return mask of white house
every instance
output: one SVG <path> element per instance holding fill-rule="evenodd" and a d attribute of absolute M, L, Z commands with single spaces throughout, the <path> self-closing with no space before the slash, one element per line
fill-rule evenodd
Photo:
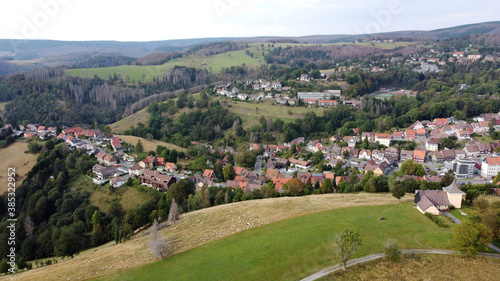
<path fill-rule="evenodd" d="M 122 186 L 126 183 L 127 179 L 128 178 L 120 177 L 121 176 L 110 179 L 110 185 L 115 188 L 118 188 Z"/>
<path fill-rule="evenodd" d="M 496 156 L 498 157 L 487 157 L 482 161 L 481 170 L 481 175 L 484 177 L 493 177 L 497 175 L 500 170 L 500 157 Z"/>
<path fill-rule="evenodd" d="M 425 146 L 428 151 L 438 151 L 438 146 L 439 142 L 435 140 L 428 140 L 427 142 L 426 140 Z"/>
<path fill-rule="evenodd" d="M 390 134 L 383 134 L 377 133 L 375 136 L 375 141 L 384 146 L 388 147 L 390 146 L 391 136 Z"/>

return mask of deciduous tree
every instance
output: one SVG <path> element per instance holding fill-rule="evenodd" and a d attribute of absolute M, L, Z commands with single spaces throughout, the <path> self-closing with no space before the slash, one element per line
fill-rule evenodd
<path fill-rule="evenodd" d="M 356 230 L 346 229 L 341 232 L 342 233 L 335 235 L 333 243 L 335 256 L 335 260 L 340 262 L 343 270 L 346 270 L 347 263 L 356 249 L 362 242 L 359 232 Z"/>

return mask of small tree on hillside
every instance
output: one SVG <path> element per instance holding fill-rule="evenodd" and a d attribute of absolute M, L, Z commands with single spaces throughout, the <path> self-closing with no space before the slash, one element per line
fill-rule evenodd
<path fill-rule="evenodd" d="M 152 226 L 150 234 L 150 239 L 148 245 L 151 252 L 155 257 L 161 258 L 165 257 L 167 253 L 167 249 L 165 241 L 162 239 L 162 235 L 159 231 L 158 221 L 155 219 Z"/>
<path fill-rule="evenodd" d="M 136 147 L 135 145 L 136 152 L 140 153 L 144 152 L 144 148 L 142 143 L 140 139 L 137 142 Z"/>
<path fill-rule="evenodd" d="M 335 260 L 340 262 L 343 270 L 346 270 L 347 263 L 356 249 L 358 245 L 361 245 L 362 241 L 359 232 L 355 230 L 346 229 L 341 232 L 342 233 L 335 235 L 333 243 L 335 255 Z"/>
<path fill-rule="evenodd" d="M 168 221 L 172 223 L 176 223 L 174 222 L 179 219 L 179 209 L 177 204 L 174 199 L 171 204 L 170 210 L 169 212 Z"/>
<path fill-rule="evenodd" d="M 384 245 L 385 249 L 385 254 L 387 255 L 387 259 L 392 262 L 399 262 L 401 254 L 397 239 L 388 239 Z"/>

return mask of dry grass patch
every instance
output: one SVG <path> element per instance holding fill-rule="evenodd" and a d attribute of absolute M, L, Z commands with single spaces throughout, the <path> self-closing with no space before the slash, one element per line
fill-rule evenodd
<path fill-rule="evenodd" d="M 8 187 L 7 185 L 8 181 L 7 182 L 8 177 L 7 176 L 8 168 L 15 167 L 16 169 L 16 173 L 19 174 L 20 178 L 16 185 L 17 187 L 21 184 L 24 179 L 26 175 L 36 163 L 37 155 L 25 153 L 23 152 L 27 151 L 27 142 L 16 142 L 5 148 L 0 149 L 0 195 L 7 191 Z"/>
<path fill-rule="evenodd" d="M 163 237 L 169 241 L 168 249 L 169 255 L 174 255 L 233 234 L 262 225 L 294 217 L 328 210 L 359 206 L 397 204 L 397 200 L 389 194 L 328 194 L 299 197 L 289 197 L 248 201 L 213 207 L 181 215 L 181 219 L 176 225 L 162 230 Z M 95 249 L 87 250 L 71 260 L 66 260 L 50 266 L 33 270 L 13 276 L 13 280 L 48 280 L 72 278 L 70 280 L 92 278 L 151 262 L 155 260 L 147 248 L 148 236 L 142 236 L 117 245 L 112 242 Z M 411 196 L 406 196 L 401 200 L 406 202 L 412 200 Z"/>
<path fill-rule="evenodd" d="M 111 129 L 113 133 L 120 134 L 121 134 L 126 130 L 130 129 L 130 127 L 135 126 L 139 123 L 147 124 L 148 119 L 150 115 L 146 110 L 146 108 L 144 108 L 114 123 L 110 124 Z"/>
<path fill-rule="evenodd" d="M 1 112 L 5 111 L 5 109 L 7 105 L 9 102 L 0 102 L 0 112 Z"/>
<path fill-rule="evenodd" d="M 117 136 L 122 140 L 130 144 L 135 145 L 136 145 L 137 141 L 140 139 L 144 147 L 144 151 L 146 152 L 151 151 L 156 151 L 157 145 L 165 146 L 169 149 L 175 149 L 178 151 L 182 151 L 186 153 L 187 149 L 173 144 L 160 141 L 156 140 L 152 140 L 150 141 L 146 139 L 134 136 L 122 135 L 115 135 Z"/>
<path fill-rule="evenodd" d="M 319 280 L 364 280 L 368 281 L 379 280 L 405 280 L 410 281 L 415 280 L 448 280 L 452 281 L 459 280 L 472 280 L 479 281 L 500 280 L 500 259 L 496 258 L 488 258 L 484 257 L 468 258 L 458 255 L 418 255 L 410 256 L 404 255 L 399 263 L 391 263 L 386 260 L 376 260 L 348 268 L 346 272 L 339 271 Z"/>

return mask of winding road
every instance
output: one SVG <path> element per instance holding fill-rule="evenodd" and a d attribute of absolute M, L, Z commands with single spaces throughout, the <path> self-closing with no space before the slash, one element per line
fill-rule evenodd
<path fill-rule="evenodd" d="M 445 250 L 431 249 L 410 249 L 408 250 L 401 250 L 401 254 L 458 254 L 458 251 Z M 325 268 L 301 280 L 302 281 L 311 281 L 316 280 L 341 269 L 341 264 L 338 264 Z M 354 265 L 365 262 L 381 258 L 387 255 L 384 253 L 379 253 L 351 260 L 347 264 L 348 267 Z M 483 253 L 479 253 L 479 255 L 489 257 L 500 258 L 500 254 Z"/>

